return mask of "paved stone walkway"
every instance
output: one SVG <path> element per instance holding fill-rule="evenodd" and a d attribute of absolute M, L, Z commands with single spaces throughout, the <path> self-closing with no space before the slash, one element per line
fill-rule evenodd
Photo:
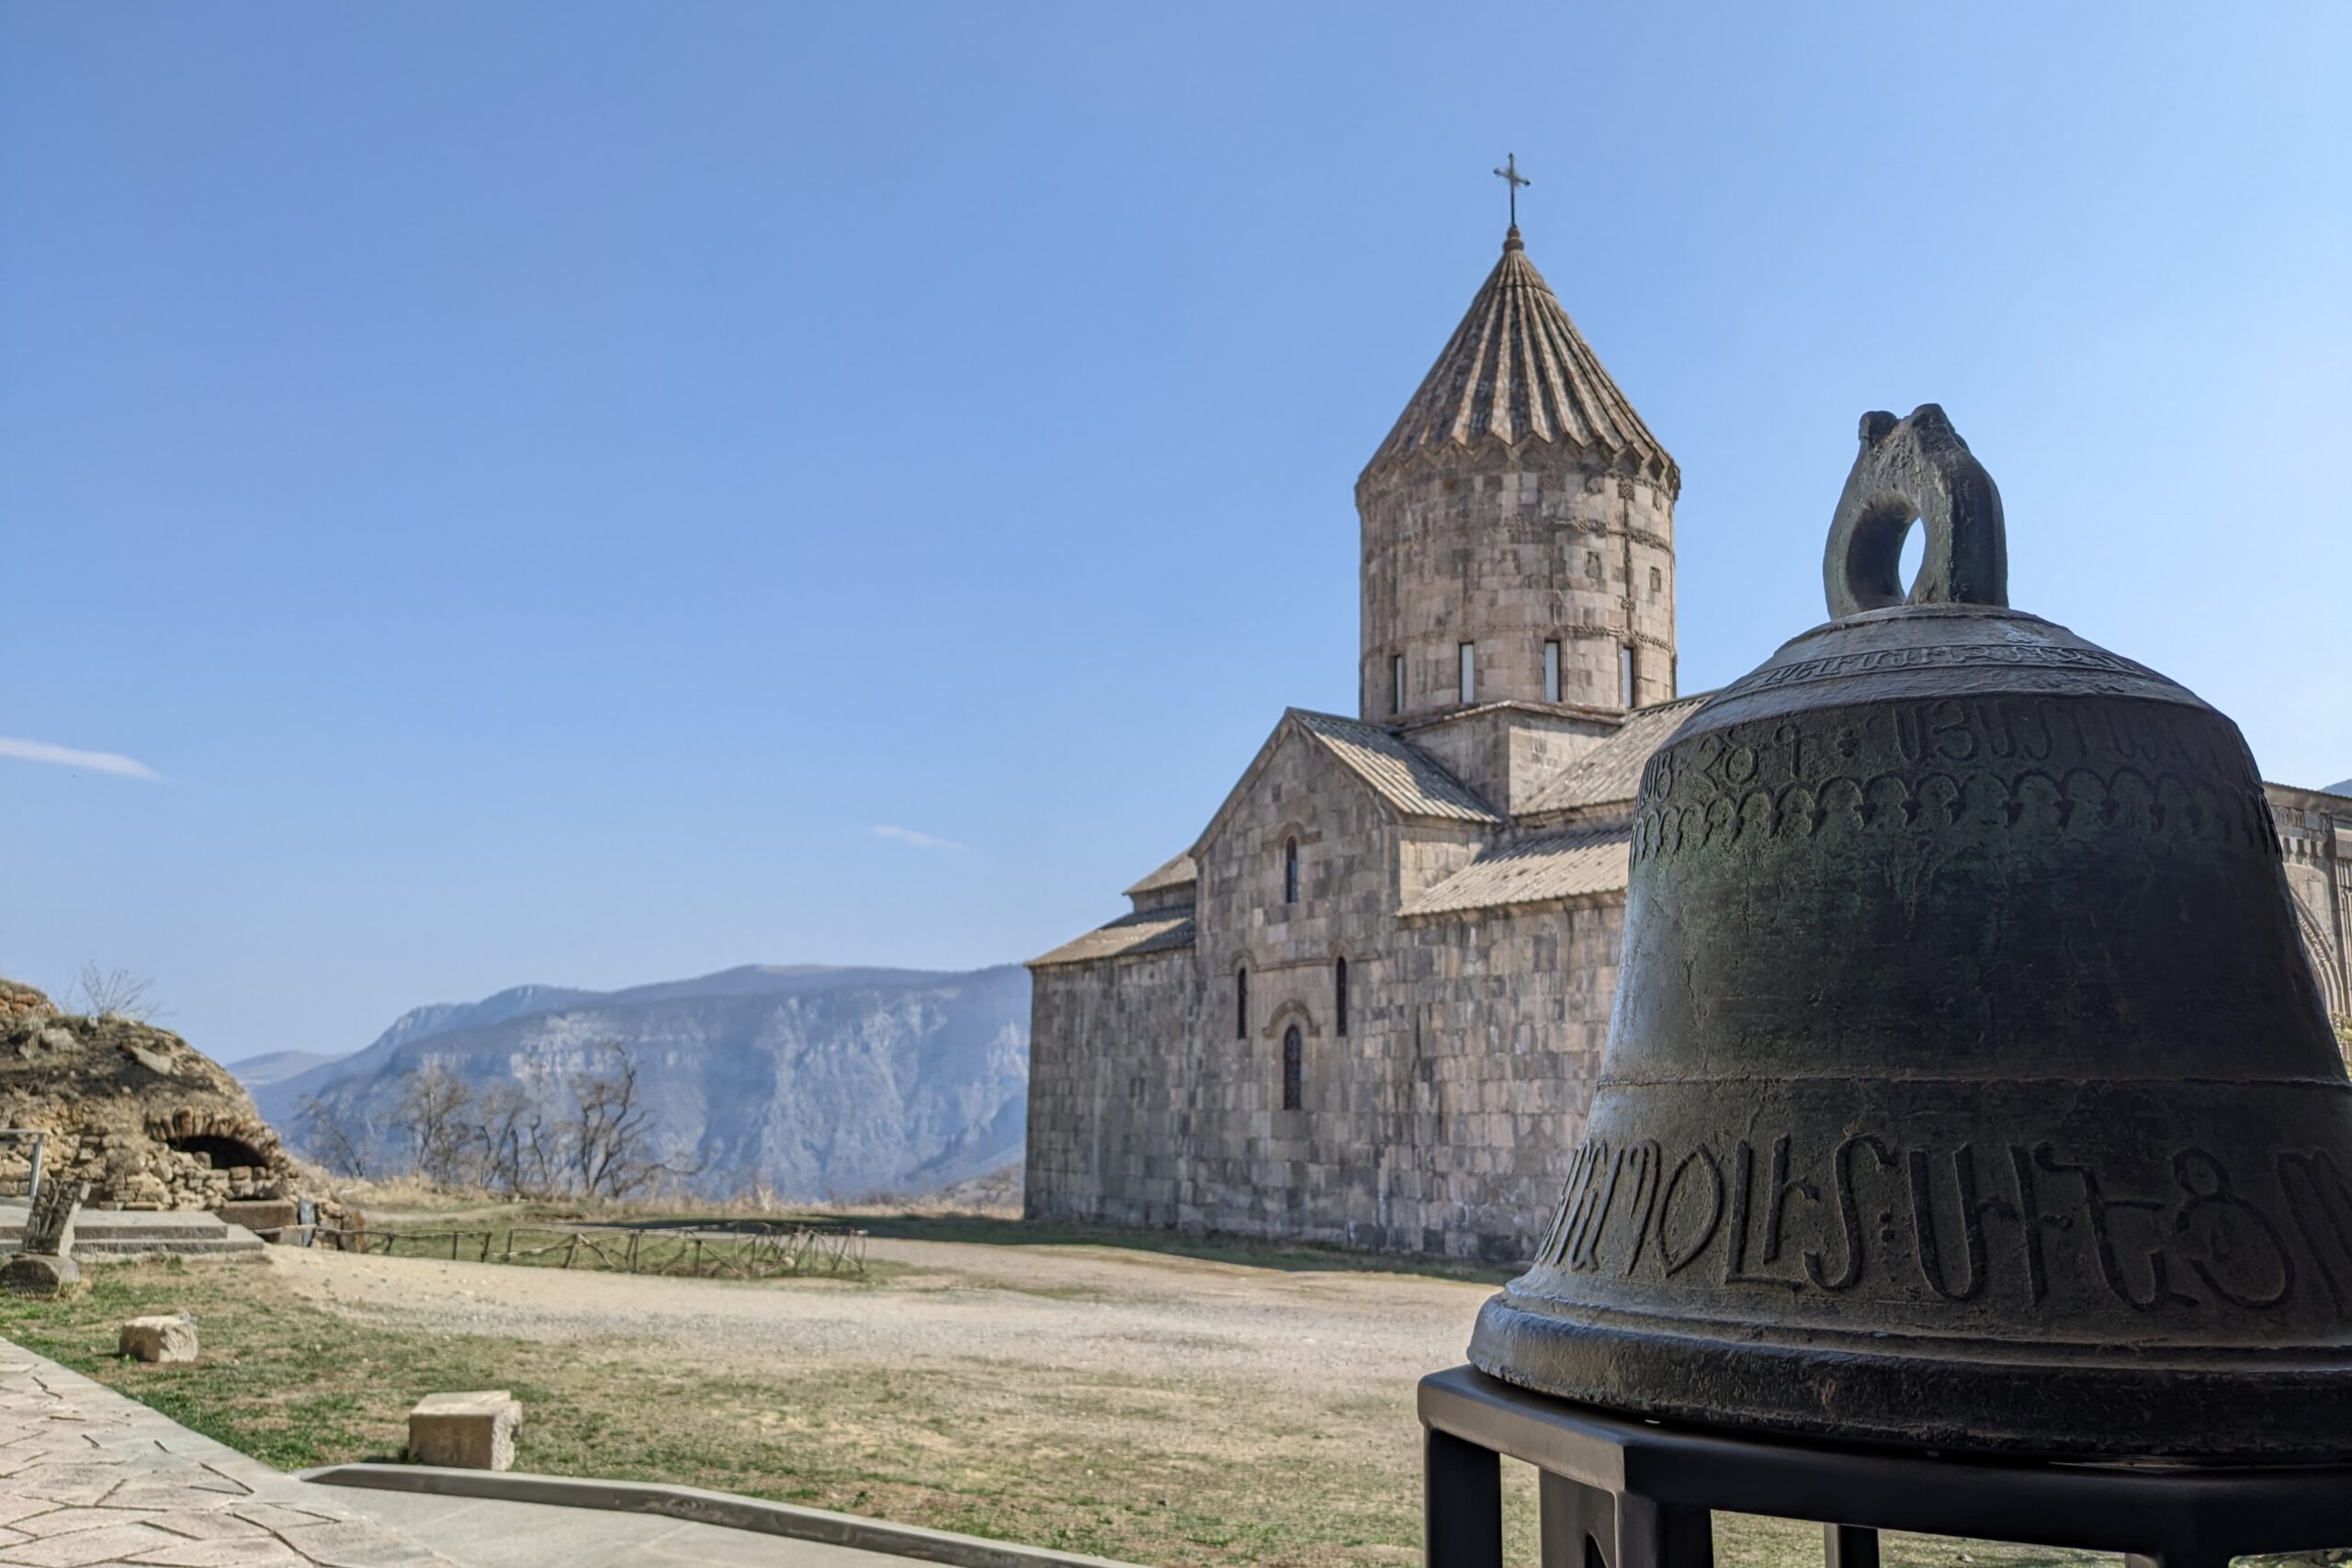
<path fill-rule="evenodd" d="M 459 1560 L 465 1568 L 906 1568 L 907 1560 L 842 1547 L 659 1517 L 533 1504 L 370 1491 L 359 1495 L 371 1514 Z"/>
<path fill-rule="evenodd" d="M 0 1339 L 0 1564 L 45 1568 L 453 1568 L 449 1560 L 335 1499 L 333 1494 L 280 1473 L 73 1372 Z"/>

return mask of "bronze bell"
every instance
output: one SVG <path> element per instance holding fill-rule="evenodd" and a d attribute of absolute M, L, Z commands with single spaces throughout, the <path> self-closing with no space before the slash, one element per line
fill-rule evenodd
<path fill-rule="evenodd" d="M 1623 968 L 1603 1069 L 1561 1203 L 1530 1269 L 1483 1307 L 1470 1351 L 1480 1370 L 1540 1392 L 1655 1417 L 1876 1442 L 2079 1458 L 2278 1462 L 2352 1455 L 2352 1089 L 2297 938 L 2278 840 L 2252 758 L 2233 723 L 2164 676 L 2007 604 L 1999 494 L 1936 405 L 1903 419 L 1871 412 L 1832 528 L 1824 572 L 1832 617 L 1704 703 L 1647 763 L 1635 809 Z M 1906 599 L 1897 557 L 1915 517 L 1926 527 L 1926 563 Z"/>

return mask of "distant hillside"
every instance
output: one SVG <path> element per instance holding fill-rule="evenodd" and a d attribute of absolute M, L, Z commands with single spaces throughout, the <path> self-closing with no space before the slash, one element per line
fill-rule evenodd
<path fill-rule="evenodd" d="M 2324 787 L 2324 792 L 2341 795 L 2352 796 L 2352 778 L 2347 778 Z"/>
<path fill-rule="evenodd" d="M 313 1096 L 368 1140 L 377 1162 L 390 1169 L 401 1161 L 395 1115 L 410 1074 L 432 1062 L 480 1089 L 503 1080 L 529 1084 L 592 1068 L 606 1043 L 625 1048 L 639 1063 L 659 1153 L 695 1170 L 692 1185 L 718 1195 L 763 1181 L 787 1198 L 854 1197 L 880 1191 L 926 1192 L 989 1173 L 1021 1158 L 1025 1124 L 1029 987 L 1024 970 L 1010 965 L 968 973 L 819 967 L 750 967 L 608 993 L 523 986 L 471 1004 L 436 1004 L 407 1012 L 365 1050 L 286 1073 L 275 1066 L 278 1055 L 235 1066 L 270 1122 L 298 1151 L 322 1156 L 301 1107 Z"/>
<path fill-rule="evenodd" d="M 275 1083 L 341 1058 L 332 1054 L 297 1050 L 285 1050 L 259 1055 L 225 1065 L 227 1070 L 250 1092 L 264 1085 Z"/>

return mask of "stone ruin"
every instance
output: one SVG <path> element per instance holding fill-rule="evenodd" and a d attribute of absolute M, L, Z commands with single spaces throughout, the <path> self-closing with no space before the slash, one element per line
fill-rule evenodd
<path fill-rule="evenodd" d="M 33 987 L 0 980 L 0 1127 L 47 1132 L 42 1178 L 86 1182 L 94 1207 L 143 1210 L 212 1210 L 241 1201 L 297 1199 L 316 1194 L 322 1183 L 285 1150 L 247 1094 L 223 1068 L 173 1032 L 119 1015 L 91 1017 L 62 1013 Z M 30 1174 L 31 1140 L 0 1138 L 0 1192 L 22 1193 Z"/>

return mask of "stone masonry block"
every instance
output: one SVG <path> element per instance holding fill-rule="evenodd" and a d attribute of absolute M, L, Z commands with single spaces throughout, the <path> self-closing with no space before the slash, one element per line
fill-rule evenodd
<path fill-rule="evenodd" d="M 410 1412 L 408 1450 L 411 1461 L 446 1467 L 504 1471 L 511 1468 L 514 1458 L 514 1434 L 522 1417 L 522 1407 L 507 1390 L 493 1390 L 429 1394 Z"/>
<path fill-rule="evenodd" d="M 184 1315 L 148 1315 L 129 1320 L 119 1328 L 118 1345 L 119 1353 L 143 1362 L 167 1365 L 194 1363 L 198 1357 L 197 1323 Z"/>

